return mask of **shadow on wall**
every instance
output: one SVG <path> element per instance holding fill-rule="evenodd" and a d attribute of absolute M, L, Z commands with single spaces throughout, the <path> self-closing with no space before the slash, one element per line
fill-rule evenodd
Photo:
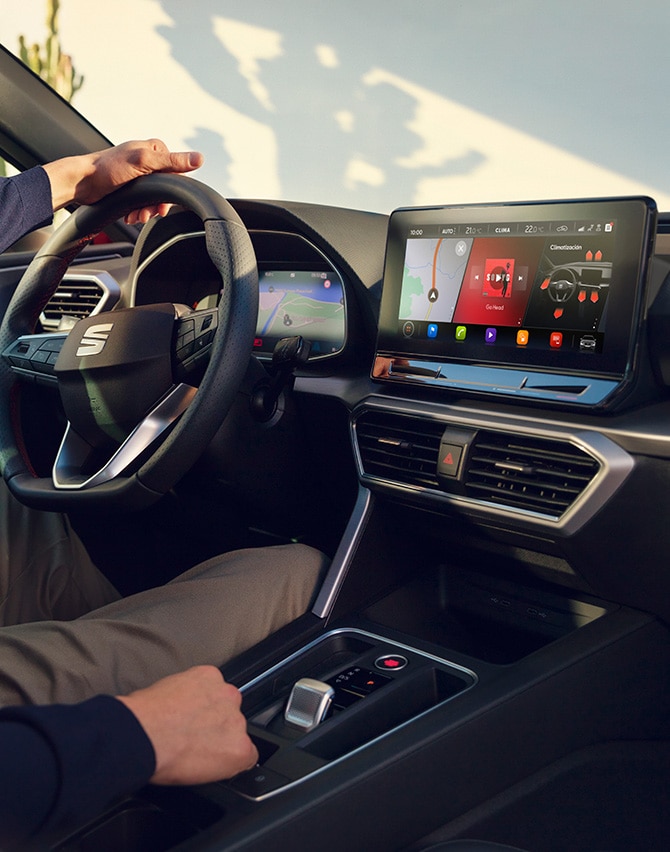
<path fill-rule="evenodd" d="M 197 17 L 181 0 L 161 0 L 160 5 L 174 23 L 156 30 L 169 44 L 172 56 L 206 93 L 246 116 L 271 128 L 277 143 L 280 187 L 291 186 L 291 196 L 328 202 L 321 188 L 325 182 L 343 186 L 337 202 L 372 210 L 379 205 L 379 188 L 393 186 L 393 196 L 411 203 L 418 181 L 428 176 L 473 173 L 487 158 L 477 149 L 442 157 L 438 165 L 402 166 L 424 142 L 413 126 L 417 108 L 416 98 L 388 83 L 370 85 L 364 81 L 371 69 L 374 51 L 357 51 L 332 40 L 339 37 L 326 21 L 306 22 L 302 32 L 288 31 L 285 11 L 270 4 L 262 6 L 263 27 L 248 22 L 250 11 L 242 12 L 237 20 L 223 18 L 219 0 L 199 0 Z M 188 142 L 219 161 L 226 135 L 204 130 Z M 231 180 L 223 178 L 221 185 L 226 193 Z"/>

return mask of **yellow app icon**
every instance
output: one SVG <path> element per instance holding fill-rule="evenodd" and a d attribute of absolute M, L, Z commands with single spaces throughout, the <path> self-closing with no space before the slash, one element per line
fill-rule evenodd
<path fill-rule="evenodd" d="M 529 338 L 529 334 L 527 330 L 518 330 L 516 340 L 517 345 L 524 346 L 528 344 Z"/>
<path fill-rule="evenodd" d="M 455 336 L 456 340 L 461 341 L 465 340 L 467 333 L 467 327 L 460 325 L 456 327 Z"/>

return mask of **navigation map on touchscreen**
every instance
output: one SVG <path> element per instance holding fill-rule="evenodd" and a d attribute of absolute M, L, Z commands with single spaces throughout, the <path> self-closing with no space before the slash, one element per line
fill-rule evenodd
<path fill-rule="evenodd" d="M 431 322 L 451 322 L 465 271 L 473 240 L 465 238 L 457 239 L 418 239 L 408 240 L 406 250 L 399 313 L 399 320 L 431 320 Z"/>

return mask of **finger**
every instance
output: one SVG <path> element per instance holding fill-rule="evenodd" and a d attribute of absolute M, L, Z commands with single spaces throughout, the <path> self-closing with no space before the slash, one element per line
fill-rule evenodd
<path fill-rule="evenodd" d="M 162 203 L 157 205 L 142 208 L 136 211 L 132 211 L 125 216 L 124 220 L 128 225 L 144 224 L 154 217 L 163 217 L 167 215 L 173 205 L 169 203 Z"/>
<path fill-rule="evenodd" d="M 247 771 L 253 768 L 258 764 L 260 759 L 258 751 L 252 740 L 251 743 L 251 755 L 250 760 L 248 764 L 243 771 Z"/>

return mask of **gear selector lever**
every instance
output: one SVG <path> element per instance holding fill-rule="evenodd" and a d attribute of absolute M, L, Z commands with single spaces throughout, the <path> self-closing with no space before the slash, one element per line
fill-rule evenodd
<path fill-rule="evenodd" d="M 302 678 L 294 684 L 285 709 L 284 718 L 286 723 L 307 733 L 317 727 L 324 719 L 330 707 L 334 693 L 333 687 L 321 681 L 310 678 Z"/>

